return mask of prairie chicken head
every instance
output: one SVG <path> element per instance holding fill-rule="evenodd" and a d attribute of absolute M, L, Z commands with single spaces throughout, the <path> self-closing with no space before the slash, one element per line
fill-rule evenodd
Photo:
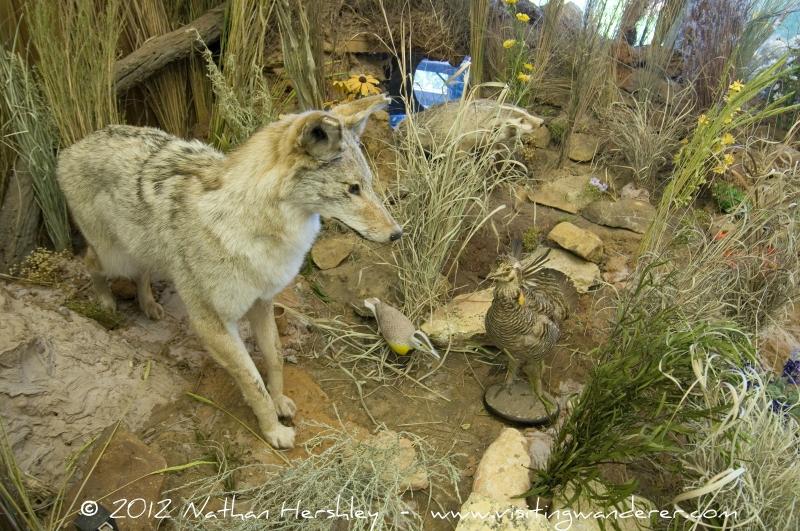
<path fill-rule="evenodd" d="M 521 271 L 521 264 L 515 257 L 507 256 L 486 276 L 487 280 L 493 281 L 496 285 L 500 284 L 511 285 L 518 285 L 522 282 Z"/>

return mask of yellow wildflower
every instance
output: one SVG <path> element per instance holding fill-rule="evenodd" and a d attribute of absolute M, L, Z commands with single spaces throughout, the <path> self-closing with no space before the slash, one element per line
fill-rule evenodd
<path fill-rule="evenodd" d="M 703 126 L 708 124 L 709 120 L 706 114 L 701 114 L 698 118 L 698 125 Z"/>
<path fill-rule="evenodd" d="M 685 138 L 681 139 L 680 144 L 685 145 L 687 145 L 689 140 L 688 139 L 687 137 L 683 137 Z"/>
<path fill-rule="evenodd" d="M 732 116 L 729 116 L 725 118 L 723 122 L 724 124 L 728 125 L 732 123 Z"/>
<path fill-rule="evenodd" d="M 534 69 L 534 68 L 533 64 L 529 63 L 524 63 L 523 66 L 523 68 L 529 71 L 533 71 Z"/>
<path fill-rule="evenodd" d="M 720 165 L 715 166 L 712 171 L 717 174 L 724 174 L 727 169 L 724 165 L 720 164 Z"/>
<path fill-rule="evenodd" d="M 729 166 L 735 163 L 735 159 L 732 153 L 726 153 L 723 158 L 723 161 L 725 165 Z"/>
<path fill-rule="evenodd" d="M 513 5 L 517 4 L 518 0 L 503 0 L 505 4 L 509 5 Z"/>
<path fill-rule="evenodd" d="M 517 41 L 514 39 L 508 39 L 503 42 L 503 46 L 505 49 L 509 49 L 513 47 L 516 43 Z"/>
<path fill-rule="evenodd" d="M 735 143 L 735 139 L 731 133 L 726 133 L 721 137 L 720 142 L 723 146 L 727 146 L 731 145 Z"/>
<path fill-rule="evenodd" d="M 531 76 L 527 74 L 521 73 L 517 74 L 517 79 L 522 82 L 525 83 L 529 82 L 531 78 Z"/>
<path fill-rule="evenodd" d="M 334 85 L 345 90 L 348 93 L 357 97 L 360 96 L 362 97 L 374 94 L 380 94 L 381 92 L 378 87 L 379 81 L 373 76 L 369 74 L 362 74 L 358 75 L 353 75 L 345 81 L 334 81 Z"/>
<path fill-rule="evenodd" d="M 530 18 L 527 14 L 523 13 L 517 13 L 516 15 L 516 19 L 521 22 L 526 23 L 530 20 Z"/>
<path fill-rule="evenodd" d="M 729 87 L 730 92 L 736 92 L 736 93 L 740 92 L 744 88 L 744 84 L 739 80 L 735 80 Z"/>

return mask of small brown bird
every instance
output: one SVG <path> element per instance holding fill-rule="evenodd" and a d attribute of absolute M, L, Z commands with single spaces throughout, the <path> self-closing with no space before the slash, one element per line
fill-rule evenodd
<path fill-rule="evenodd" d="M 504 385 L 487 389 L 486 399 L 489 406 L 494 398 L 506 395 L 511 402 L 524 401 L 521 396 L 514 397 L 512 389 L 518 371 L 522 368 L 528 378 L 532 395 L 543 408 L 539 419 L 552 417 L 558 410 L 557 404 L 542 388 L 543 357 L 553 348 L 560 336 L 560 325 L 567 316 L 568 310 L 557 284 L 544 270 L 548 254 L 519 259 L 519 252 L 515 245 L 515 252 L 505 258 L 487 278 L 494 282 L 494 299 L 485 317 L 486 334 L 495 345 L 509 356 L 509 372 Z M 525 421 L 523 414 L 502 415 L 518 421 Z M 521 404 L 511 404 L 512 408 L 520 408 Z M 537 410 L 533 404 L 529 411 Z M 495 400 L 499 405 L 503 400 Z"/>
<path fill-rule="evenodd" d="M 380 333 L 392 350 L 400 356 L 406 356 L 413 350 L 420 350 L 428 353 L 438 360 L 440 356 L 425 333 L 417 329 L 411 321 L 402 312 L 390 305 L 375 298 L 364 299 L 364 305 L 371 310 L 377 321 Z"/>

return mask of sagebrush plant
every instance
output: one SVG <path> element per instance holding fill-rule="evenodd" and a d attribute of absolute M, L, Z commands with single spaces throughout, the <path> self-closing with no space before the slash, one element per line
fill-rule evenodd
<path fill-rule="evenodd" d="M 728 86 L 726 95 L 716 104 L 698 117 L 696 127 L 674 158 L 675 167 L 672 178 L 665 189 L 658 207 L 657 219 L 662 222 L 651 224 L 641 243 L 640 250 L 644 252 L 655 249 L 668 228 L 669 213 L 688 205 L 711 176 L 724 173 L 734 161 L 730 152 L 731 140 L 737 130 L 781 114 L 797 110 L 800 105 L 787 105 L 788 95 L 763 105 L 748 107 L 765 89 L 774 85 L 777 80 L 786 75 L 784 58 L 759 73 L 746 83 L 736 80 Z"/>
<path fill-rule="evenodd" d="M 423 146 L 423 135 L 412 113 L 408 114 L 403 132 L 395 147 L 397 180 L 389 188 L 395 197 L 390 208 L 394 217 L 404 225 L 404 237 L 394 246 L 392 255 L 399 274 L 404 311 L 412 319 L 425 316 L 450 293 L 448 275 L 456 265 L 466 244 L 489 216 L 488 197 L 497 186 L 506 181 L 522 178 L 526 174 L 524 167 L 512 158 L 512 150 L 497 143 L 501 131 L 488 131 L 483 149 L 487 151 L 478 156 L 461 149 L 462 122 L 470 123 L 466 117 L 472 96 L 466 96 L 444 141 L 433 146 L 428 154 Z M 496 112 L 502 112 L 499 104 Z"/>
<path fill-rule="evenodd" d="M 662 169 L 670 163 L 673 156 L 680 146 L 680 142 L 688 133 L 693 116 L 693 103 L 691 89 L 684 89 L 676 93 L 668 95 L 666 102 L 658 102 L 656 96 L 646 90 L 633 95 L 629 100 L 621 99 L 615 102 L 605 111 L 601 112 L 604 141 L 612 146 L 608 153 L 622 162 L 622 166 L 631 170 L 637 182 L 654 186 L 656 177 Z"/>
<path fill-rule="evenodd" d="M 117 58 L 117 45 L 123 24 L 122 3 L 118 0 L 110 0 L 100 3 L 90 0 L 68 0 L 56 2 L 48 0 L 32 0 L 26 4 L 25 16 L 29 29 L 30 38 L 38 57 L 37 69 L 41 82 L 42 90 L 59 132 L 61 146 L 71 145 L 90 133 L 112 123 L 121 123 L 114 86 L 114 64 Z"/>
<path fill-rule="evenodd" d="M 36 202 L 42 213 L 47 234 L 58 251 L 71 249 L 70 227 L 66 202 L 55 178 L 56 158 L 55 151 L 58 145 L 58 134 L 51 114 L 43 99 L 34 74 L 20 55 L 0 45 L 0 86 L 4 87 L 0 105 L 8 116 L 0 142 L 10 147 L 24 163 L 20 167 L 30 175 Z"/>
<path fill-rule="evenodd" d="M 698 512 L 736 515 L 699 522 L 687 516 L 686 528 L 692 529 L 710 526 L 725 529 L 753 529 L 787 531 L 800 528 L 800 509 L 797 505 L 800 494 L 800 463 L 798 459 L 797 442 L 800 437 L 800 424 L 796 418 L 776 410 L 767 391 L 768 376 L 754 367 L 729 366 L 701 361 L 697 368 L 699 394 L 695 394 L 689 407 L 719 410 L 723 412 L 719 423 L 698 422 L 692 428 L 688 443 L 689 451 L 680 457 L 684 474 L 684 491 L 675 497 L 673 504 L 687 513 Z"/>
<path fill-rule="evenodd" d="M 349 530 L 412 530 L 422 528 L 421 510 L 413 506 L 404 496 L 408 489 L 407 480 L 410 476 L 422 474 L 430 481 L 427 504 L 432 504 L 434 493 L 446 489 L 457 492 L 458 473 L 451 454 L 440 455 L 425 440 L 409 433 L 379 432 L 378 438 L 364 438 L 343 428 L 320 427 L 324 429 L 304 444 L 309 457 L 295 460 L 286 467 L 256 464 L 221 470 L 218 475 L 200 479 L 177 488 L 186 499 L 200 508 L 209 497 L 231 498 L 235 496 L 238 504 L 246 504 L 255 515 L 269 511 L 269 517 L 258 520 L 232 519 L 221 521 L 219 528 L 235 530 L 253 529 L 253 522 L 258 522 L 258 529 L 308 530 L 327 530 L 338 527 L 338 522 L 344 522 Z M 295 508 L 315 512 L 335 509 L 338 505 L 341 513 L 347 513 L 352 504 L 354 508 L 373 513 L 368 518 L 343 518 L 323 512 L 318 518 L 304 518 L 291 512 Z M 179 529 L 207 529 L 214 526 L 210 520 L 194 517 L 192 511 L 183 511 L 174 515 Z M 263 475 L 265 480 L 254 486 L 231 490 L 225 489 L 231 478 L 245 472 Z M 398 455 L 403 451 L 399 437 L 410 439 L 416 451 L 417 461 L 401 467 Z M 284 507 L 288 509 L 285 515 L 280 511 Z"/>

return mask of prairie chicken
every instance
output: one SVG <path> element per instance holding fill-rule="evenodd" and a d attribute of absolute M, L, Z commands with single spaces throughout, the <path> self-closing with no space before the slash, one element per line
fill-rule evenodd
<path fill-rule="evenodd" d="M 487 278 L 494 280 L 494 299 L 485 317 L 485 324 L 487 335 L 493 344 L 509 356 L 509 370 L 505 385 L 507 389 L 512 385 L 521 367 L 528 378 L 533 394 L 545 408 L 546 416 L 552 415 L 558 408 L 542 389 L 542 369 L 544 355 L 550 351 L 559 339 L 561 324 L 569 312 L 557 282 L 544 269 L 548 253 L 541 256 L 527 257 L 522 260 L 518 259 L 519 253 L 515 252 L 504 260 Z"/>

